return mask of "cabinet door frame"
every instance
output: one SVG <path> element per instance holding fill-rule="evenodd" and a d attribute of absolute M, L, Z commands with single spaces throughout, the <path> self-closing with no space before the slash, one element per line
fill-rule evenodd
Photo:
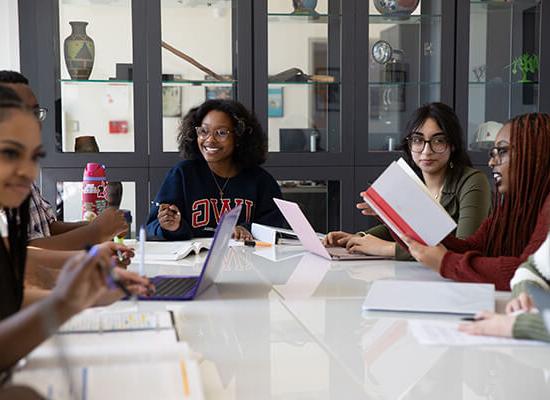
<path fill-rule="evenodd" d="M 329 49 L 329 62 L 334 62 L 330 57 L 333 52 L 340 55 L 340 119 L 339 135 L 340 151 L 336 152 L 289 153 L 281 152 L 269 152 L 266 166 L 272 167 L 287 166 L 324 166 L 328 165 L 341 166 L 352 166 L 354 162 L 353 142 L 354 98 L 354 59 L 355 51 L 354 26 L 356 2 L 345 0 L 329 0 L 329 18 L 328 34 L 329 46 L 333 46 L 337 51 Z M 253 9 L 254 31 L 254 110 L 264 130 L 268 134 L 267 100 L 268 92 L 268 0 L 255 0 Z M 340 41 L 350 45 L 341 47 L 339 41 L 333 39 L 336 35 L 340 37 Z M 346 118 L 341 117 L 346 114 Z"/>
<path fill-rule="evenodd" d="M 147 50 L 147 68 L 149 104 L 148 117 L 149 147 L 150 147 L 149 162 L 151 168 L 173 167 L 181 158 L 177 151 L 169 152 L 163 151 L 162 134 L 163 130 L 162 111 L 162 68 L 161 45 L 162 37 L 161 0 L 148 0 L 147 5 L 147 15 L 148 21 L 155 21 L 149 24 L 146 44 Z M 237 100 L 244 104 L 247 108 L 252 109 L 252 87 L 253 83 L 251 77 L 253 73 L 252 58 L 252 4 L 253 0 L 232 0 L 232 72 L 237 82 L 234 86 Z"/>
<path fill-rule="evenodd" d="M 133 217 L 137 231 L 141 225 L 145 224 L 149 209 L 150 200 L 148 195 L 149 189 L 149 169 L 146 167 L 113 167 L 107 169 L 107 176 L 108 180 L 113 181 L 135 182 L 135 214 Z M 57 196 L 57 182 L 78 182 L 82 181 L 84 167 L 80 168 L 52 168 L 44 167 L 41 169 L 40 186 L 41 192 L 45 199 L 55 208 Z"/>
<path fill-rule="evenodd" d="M 469 101 L 469 72 L 470 12 L 471 12 L 470 1 L 458 1 L 456 12 L 456 24 L 457 38 L 455 64 L 455 110 L 459 118 L 461 124 L 465 130 L 464 143 L 467 149 L 469 147 L 467 134 Z M 539 55 L 539 77 L 538 110 L 540 112 L 550 113 L 550 25 L 546 22 L 550 20 L 550 0 L 540 0 L 539 41 L 540 54 Z M 477 166 L 486 166 L 488 161 L 486 152 L 472 151 L 468 151 L 473 164 Z"/>
<path fill-rule="evenodd" d="M 148 141 L 147 120 L 147 80 L 146 47 L 141 45 L 146 41 L 147 0 L 131 0 L 132 26 L 132 39 L 134 111 L 134 152 L 75 153 L 58 151 L 56 136 L 62 135 L 61 128 L 61 111 L 60 56 L 61 48 L 59 34 L 59 0 L 27 0 L 19 2 L 19 23 L 21 35 L 20 39 L 21 71 L 28 78 L 40 104 L 49 110 L 48 118 L 42 123 L 43 146 L 48 155 L 42 163 L 43 167 L 81 167 L 88 162 L 97 162 L 113 167 L 138 166 L 146 167 L 148 163 L 148 147 L 138 145 Z"/>
<path fill-rule="evenodd" d="M 363 46 L 357 48 L 356 63 L 355 71 L 366 71 L 356 74 L 355 85 L 356 91 L 355 98 L 359 100 L 355 102 L 355 150 L 355 166 L 374 166 L 387 165 L 401 156 L 401 152 L 373 151 L 369 151 L 369 118 L 368 107 L 369 97 L 364 95 L 369 93 L 369 66 L 370 50 Z M 455 24 L 454 26 L 456 0 L 441 0 L 441 49 L 440 72 L 440 101 L 454 108 L 454 73 L 455 66 L 453 61 L 455 52 Z M 358 1 L 355 25 L 357 44 L 364 43 L 366 38 L 368 45 L 369 29 L 369 2 Z M 429 0 L 422 0 L 423 10 L 432 6 Z M 415 110 L 408 110 L 412 113 Z"/>

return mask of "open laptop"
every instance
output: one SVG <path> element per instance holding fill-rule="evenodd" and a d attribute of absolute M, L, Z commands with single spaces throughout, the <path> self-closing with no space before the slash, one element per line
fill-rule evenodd
<path fill-rule="evenodd" d="M 237 206 L 222 216 L 215 231 L 211 245 L 199 276 L 185 276 L 161 275 L 153 277 L 150 279 L 156 288 L 155 294 L 148 297 L 140 297 L 140 299 L 147 300 L 191 300 L 202 293 L 213 284 L 221 269 L 223 264 L 223 258 L 228 248 L 228 244 L 238 220 L 241 210 L 241 206 Z"/>
<path fill-rule="evenodd" d="M 337 261 L 348 260 L 363 260 L 382 259 L 386 257 L 349 253 L 344 247 L 325 247 L 322 243 L 309 222 L 297 204 L 292 202 L 274 198 L 276 204 L 299 239 L 304 248 L 308 251 L 324 258 Z"/>

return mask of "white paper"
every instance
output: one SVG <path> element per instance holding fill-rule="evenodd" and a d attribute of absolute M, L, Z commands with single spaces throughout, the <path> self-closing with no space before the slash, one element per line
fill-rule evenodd
<path fill-rule="evenodd" d="M 174 357 L 173 360 L 153 361 L 146 363 L 119 364 L 115 362 L 109 365 L 94 365 L 71 368 L 71 375 L 77 394 L 76 398 L 92 400 L 97 399 L 130 399 L 134 400 L 143 399 L 188 399 L 199 400 L 204 398 L 198 365 L 195 360 Z M 14 383 L 30 385 L 45 397 L 60 400 L 72 400 L 76 396 L 70 395 L 66 379 L 61 368 L 42 368 L 38 369 L 26 369 L 14 375 Z"/>
<path fill-rule="evenodd" d="M 532 340 L 522 340 L 490 336 L 481 336 L 468 334 L 458 331 L 458 326 L 460 322 L 421 320 L 409 320 L 408 324 L 410 332 L 419 343 L 425 345 L 464 346 L 544 346 L 548 343 Z"/>
<path fill-rule="evenodd" d="M 59 331 L 63 333 L 103 332 L 119 331 L 138 330 L 173 329 L 172 319 L 169 311 L 142 312 L 123 312 L 107 310 L 101 311 L 97 311 L 93 309 L 89 309 L 75 316 L 61 326 Z"/>

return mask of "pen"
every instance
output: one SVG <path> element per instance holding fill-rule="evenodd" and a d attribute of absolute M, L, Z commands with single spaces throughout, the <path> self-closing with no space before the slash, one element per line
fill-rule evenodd
<path fill-rule="evenodd" d="M 146 235 L 144 226 L 143 225 L 140 227 L 139 234 L 139 253 L 140 251 L 139 274 L 140 276 L 144 276 L 144 272 L 145 246 Z"/>
<path fill-rule="evenodd" d="M 245 246 L 256 247 L 271 247 L 272 245 L 271 243 L 259 241 L 251 240 L 244 240 L 244 244 Z"/>
<path fill-rule="evenodd" d="M 124 239 L 117 236 L 116 235 L 113 239 L 114 243 L 120 244 L 124 244 Z M 116 251 L 116 252 L 118 260 L 122 263 L 124 261 L 124 257 L 121 251 L 119 250 Z"/>
<path fill-rule="evenodd" d="M 214 232 L 216 229 L 212 227 L 204 227 L 206 228 L 202 228 L 202 230 L 207 231 L 209 231 Z"/>
<path fill-rule="evenodd" d="M 464 317 L 460 319 L 463 321 L 468 321 L 472 322 L 479 321 L 483 320 L 483 318 L 475 316 L 471 317 Z M 508 314 L 507 315 L 513 316 L 517 316 L 522 314 L 526 312 L 525 310 L 517 310 Z"/>

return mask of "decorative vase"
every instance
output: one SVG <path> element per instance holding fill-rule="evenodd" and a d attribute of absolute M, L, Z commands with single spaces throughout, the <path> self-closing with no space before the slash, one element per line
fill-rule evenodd
<path fill-rule="evenodd" d="M 294 0 L 292 1 L 294 9 L 294 14 L 316 14 L 315 8 L 317 4 L 317 0 Z"/>
<path fill-rule="evenodd" d="M 377 10 L 384 16 L 391 18 L 402 19 L 407 19 L 411 14 L 417 7 L 419 3 L 419 0 L 373 0 L 374 5 Z"/>
<path fill-rule="evenodd" d="M 71 35 L 66 38 L 64 42 L 64 51 L 66 66 L 72 80 L 87 80 L 91 73 L 93 67 L 95 54 L 95 46 L 93 41 L 86 33 L 87 22 L 79 21 L 70 21 L 69 23 L 72 29 Z"/>

